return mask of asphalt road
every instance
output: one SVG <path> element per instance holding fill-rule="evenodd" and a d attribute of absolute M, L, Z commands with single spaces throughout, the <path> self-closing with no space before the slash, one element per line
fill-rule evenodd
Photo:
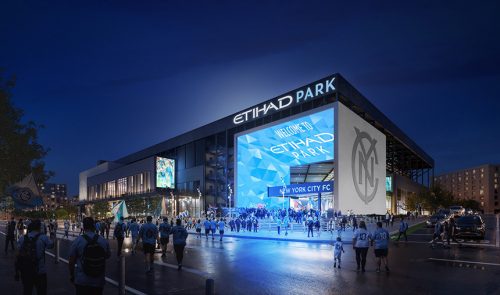
<path fill-rule="evenodd" d="M 145 274 L 142 252 L 133 256 L 127 252 L 127 285 L 141 292 L 149 294 L 204 294 L 205 278 L 215 279 L 215 289 L 217 294 L 500 294 L 500 248 L 496 248 L 496 218 L 488 215 L 485 219 L 487 226 L 486 243 L 465 243 L 461 246 L 453 245 L 449 250 L 441 247 L 431 249 L 429 242 L 432 237 L 432 229 L 421 228 L 410 235 L 408 242 L 391 243 L 389 253 L 390 273 L 375 273 L 375 259 L 372 248 L 369 253 L 366 273 L 357 273 L 353 250 L 350 245 L 345 245 L 346 252 L 343 256 L 342 269 L 333 269 L 332 245 L 294 242 L 257 240 L 237 238 L 225 238 L 223 242 L 201 239 L 197 239 L 192 235 L 188 238 L 183 271 L 177 271 L 175 257 L 170 252 L 164 260 L 158 254 L 154 272 L 150 275 Z M 118 263 L 114 255 L 108 262 L 107 276 L 114 280 L 118 279 Z M 65 258 L 70 241 L 61 241 L 61 256 Z M 111 240 L 111 246 L 115 248 L 115 241 Z"/>

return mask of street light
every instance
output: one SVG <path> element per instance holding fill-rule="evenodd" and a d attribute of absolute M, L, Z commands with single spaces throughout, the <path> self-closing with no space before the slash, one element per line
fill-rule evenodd
<path fill-rule="evenodd" d="M 199 187 L 197 188 L 198 196 L 198 202 L 200 205 L 200 210 L 201 211 L 201 203 L 200 203 L 202 194 Z M 195 203 L 195 211 L 196 209 L 196 201 Z M 201 212 L 200 213 L 200 216 L 199 216 L 201 219 Z"/>
<path fill-rule="evenodd" d="M 229 183 L 227 186 L 228 186 L 228 192 L 229 192 L 228 196 L 230 213 L 230 218 L 232 218 L 232 214 L 231 201 L 231 197 L 233 192 L 231 187 Z"/>

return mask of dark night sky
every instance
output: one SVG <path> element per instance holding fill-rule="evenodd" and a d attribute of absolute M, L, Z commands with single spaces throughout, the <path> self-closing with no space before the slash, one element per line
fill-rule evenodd
<path fill-rule="evenodd" d="M 71 196 L 78 192 L 78 172 L 94 166 L 98 159 L 112 160 L 185 132 L 338 71 L 435 159 L 437 173 L 485 163 L 500 163 L 500 1 L 451 1 L 447 4 L 440 1 L 416 1 L 419 5 L 400 2 L 371 1 L 355 6 L 323 1 L 285 1 L 269 3 L 265 1 L 216 1 L 176 1 L 183 4 L 166 1 L 35 1 L 8 0 L 0 3 L 0 66 L 18 78 L 13 102 L 25 111 L 26 117 L 46 126 L 40 133 L 40 142 L 52 150 L 46 159 L 47 168 L 57 172 L 51 182 L 68 183 Z"/>

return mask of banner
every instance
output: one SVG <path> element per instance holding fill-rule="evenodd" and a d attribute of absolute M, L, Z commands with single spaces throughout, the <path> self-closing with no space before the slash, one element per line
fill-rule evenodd
<path fill-rule="evenodd" d="M 40 193 L 35 180 L 32 173 L 26 177 L 22 181 L 17 183 L 13 185 L 8 189 L 8 193 L 12 196 L 14 203 L 16 209 L 32 208 L 43 205 L 43 201 L 41 197 Z"/>
<path fill-rule="evenodd" d="M 320 193 L 333 192 L 334 188 L 334 184 L 333 181 L 327 181 L 325 182 L 312 182 L 297 184 L 291 184 L 286 186 L 285 196 L 291 196 L 309 194 Z M 268 197 L 279 197 L 283 196 L 283 186 L 276 186 L 274 187 L 268 187 Z"/>
<path fill-rule="evenodd" d="M 125 201 L 121 201 L 115 205 L 112 209 L 111 211 L 114 216 L 115 216 L 114 221 L 117 222 L 122 218 L 120 217 L 126 218 L 129 216 Z"/>

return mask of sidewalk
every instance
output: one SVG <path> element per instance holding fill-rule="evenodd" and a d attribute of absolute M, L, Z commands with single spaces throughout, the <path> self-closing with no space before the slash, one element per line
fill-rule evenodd
<path fill-rule="evenodd" d="M 305 232 L 301 224 L 293 223 L 293 230 L 288 229 L 288 234 L 286 237 L 283 228 L 279 236 L 276 229 L 270 230 L 266 228 L 259 229 L 259 232 L 249 232 L 240 230 L 240 232 L 231 232 L 229 225 L 225 229 L 224 237 L 229 237 L 251 239 L 273 240 L 277 240 L 297 242 L 318 243 L 333 243 L 336 239 L 338 234 L 337 231 L 331 232 L 325 231 L 321 231 L 320 236 L 316 230 L 314 232 L 314 237 L 307 237 L 307 229 Z M 342 231 L 341 234 L 342 241 L 346 244 L 350 244 L 352 241 L 353 233 L 353 229 L 346 229 L 346 231 Z M 395 221 L 393 226 L 385 227 L 391 235 L 398 233 L 400 220 Z M 416 219 L 406 220 L 410 227 L 425 222 L 426 217 L 420 217 Z M 369 232 L 373 232 L 376 228 L 376 222 L 367 222 L 367 228 Z M 187 230 L 191 235 L 195 235 L 196 233 L 194 229 Z M 219 239 L 219 235 L 217 230 L 217 234 L 214 235 L 215 239 Z M 202 226 L 202 237 L 204 237 L 204 229 Z M 211 233 L 208 238 L 211 239 Z"/>
<path fill-rule="evenodd" d="M 48 286 L 48 294 L 52 294 L 56 295 L 61 294 L 75 294 L 74 287 L 69 280 L 68 265 L 62 261 L 55 265 L 54 259 L 50 256 L 46 255 L 47 282 Z M 2 294 L 20 295 L 23 293 L 22 284 L 23 283 L 14 281 L 14 265 L 15 253 L 9 248 L 7 256 L 4 254 L 5 236 L 0 233 L 0 244 L 2 247 L 0 262 L 0 286 L 2 286 Z M 107 283 L 104 288 L 103 294 L 117 294 L 118 289 Z"/>

